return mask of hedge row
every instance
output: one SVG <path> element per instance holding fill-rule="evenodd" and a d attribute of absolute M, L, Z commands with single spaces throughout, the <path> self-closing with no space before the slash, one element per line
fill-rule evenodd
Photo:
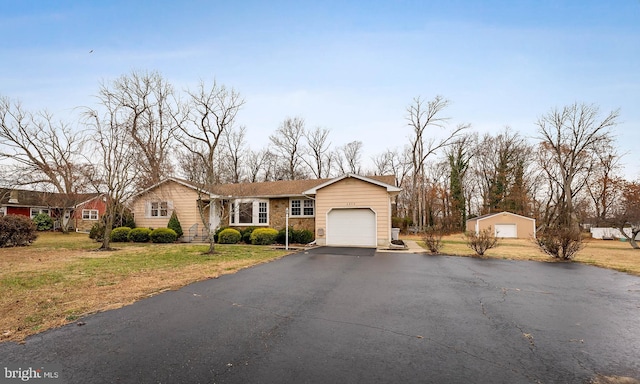
<path fill-rule="evenodd" d="M 286 237 L 286 233 L 285 229 L 278 230 L 271 228 L 262 228 L 249 227 L 239 230 L 234 228 L 222 227 L 215 232 L 214 239 L 217 243 L 224 244 L 235 244 L 242 241 L 246 244 L 262 245 L 279 244 L 285 244 Z M 309 230 L 297 230 L 289 227 L 289 243 L 308 244 L 314 240 L 314 233 Z"/>
<path fill-rule="evenodd" d="M 172 229 L 168 228 L 157 228 L 152 230 L 149 228 L 140 228 L 118 227 L 111 230 L 110 239 L 113 242 L 126 242 L 130 241 L 135 242 L 147 242 L 150 240 L 154 243 L 172 243 L 176 241 L 178 237 L 176 232 Z"/>

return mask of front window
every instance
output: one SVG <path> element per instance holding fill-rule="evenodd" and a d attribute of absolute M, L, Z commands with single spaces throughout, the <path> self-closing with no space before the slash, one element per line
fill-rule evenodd
<path fill-rule="evenodd" d="M 253 222 L 253 203 L 251 202 L 241 202 L 238 204 L 239 208 L 239 218 L 238 223 L 241 224 L 252 224 Z"/>
<path fill-rule="evenodd" d="M 167 201 L 157 201 L 155 202 L 150 202 L 149 205 L 149 216 L 153 218 L 162 217 L 168 217 L 170 212 L 169 211 L 170 203 Z"/>
<path fill-rule="evenodd" d="M 315 215 L 314 200 L 310 199 L 290 199 L 290 215 L 293 217 L 312 217 Z"/>
<path fill-rule="evenodd" d="M 259 206 L 258 221 L 261 224 L 265 224 L 268 222 L 267 209 L 267 203 L 265 202 L 259 202 Z"/>
<path fill-rule="evenodd" d="M 94 209 L 83 209 L 82 212 L 82 219 L 85 220 L 98 220 L 98 210 Z"/>
<path fill-rule="evenodd" d="M 230 217 L 229 221 L 231 225 L 243 226 L 268 225 L 268 201 L 262 200 L 238 200 L 231 202 L 230 211 Z"/>
<path fill-rule="evenodd" d="M 31 208 L 30 211 L 30 215 L 31 219 L 35 218 L 37 215 L 42 213 L 50 216 L 50 212 L 49 209 Z"/>

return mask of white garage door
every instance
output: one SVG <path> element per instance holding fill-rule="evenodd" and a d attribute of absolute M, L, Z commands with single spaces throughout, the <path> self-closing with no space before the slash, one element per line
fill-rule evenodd
<path fill-rule="evenodd" d="M 374 247 L 377 245 L 376 236 L 376 221 L 374 212 L 370 209 L 333 209 L 328 213 L 327 224 L 327 245 L 334 246 L 349 246 Z"/>
<path fill-rule="evenodd" d="M 495 227 L 496 237 L 505 238 L 517 238 L 517 229 L 516 224 L 496 224 Z"/>

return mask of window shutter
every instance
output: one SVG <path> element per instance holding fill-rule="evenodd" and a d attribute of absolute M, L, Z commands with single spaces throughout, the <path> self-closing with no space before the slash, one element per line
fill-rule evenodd
<path fill-rule="evenodd" d="M 151 202 L 147 201 L 146 203 L 145 201 L 145 217 L 147 217 L 147 218 L 151 216 L 151 211 L 150 213 L 151 206 Z"/>

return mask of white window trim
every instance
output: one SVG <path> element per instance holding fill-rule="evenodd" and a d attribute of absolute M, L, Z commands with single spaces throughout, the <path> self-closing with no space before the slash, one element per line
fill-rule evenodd
<path fill-rule="evenodd" d="M 315 216 L 316 211 L 315 200 L 306 198 L 290 198 L 289 203 L 289 213 L 290 217 L 295 218 L 314 218 Z M 311 215 L 305 215 L 304 212 L 304 207 L 305 201 L 309 201 L 312 202 L 313 206 L 313 214 Z M 298 199 L 300 202 L 300 215 L 294 215 L 293 212 L 293 201 L 297 201 Z"/>
<path fill-rule="evenodd" d="M 145 216 L 146 218 L 157 219 L 161 219 L 170 218 L 173 211 L 173 202 L 170 200 L 151 200 L 146 202 L 145 209 Z M 152 213 L 152 204 L 153 204 L 156 203 L 159 205 L 162 203 L 167 203 L 167 214 L 166 216 L 162 215 L 153 216 Z"/>
<path fill-rule="evenodd" d="M 82 212 L 82 220 L 95 221 L 97 221 L 99 217 L 99 213 L 98 209 L 83 209 Z M 87 213 L 88 218 L 85 218 L 85 213 Z"/>
<path fill-rule="evenodd" d="M 229 225 L 232 226 L 244 227 L 247 226 L 269 226 L 270 214 L 269 203 L 269 199 L 237 199 L 230 202 L 229 209 Z M 252 223 L 240 223 L 240 213 L 239 204 L 242 203 L 252 203 Z M 261 202 L 266 204 L 267 212 L 266 210 L 267 218 L 266 223 L 259 223 L 259 208 Z"/>
<path fill-rule="evenodd" d="M 49 209 L 45 208 L 30 208 L 30 218 L 32 219 L 39 214 L 42 213 L 48 214 L 46 215 L 51 216 L 50 211 Z"/>
<path fill-rule="evenodd" d="M 5 216 L 7 211 L 6 207 L 2 206 L 1 208 L 0 206 L 0 217 L 1 217 Z"/>

